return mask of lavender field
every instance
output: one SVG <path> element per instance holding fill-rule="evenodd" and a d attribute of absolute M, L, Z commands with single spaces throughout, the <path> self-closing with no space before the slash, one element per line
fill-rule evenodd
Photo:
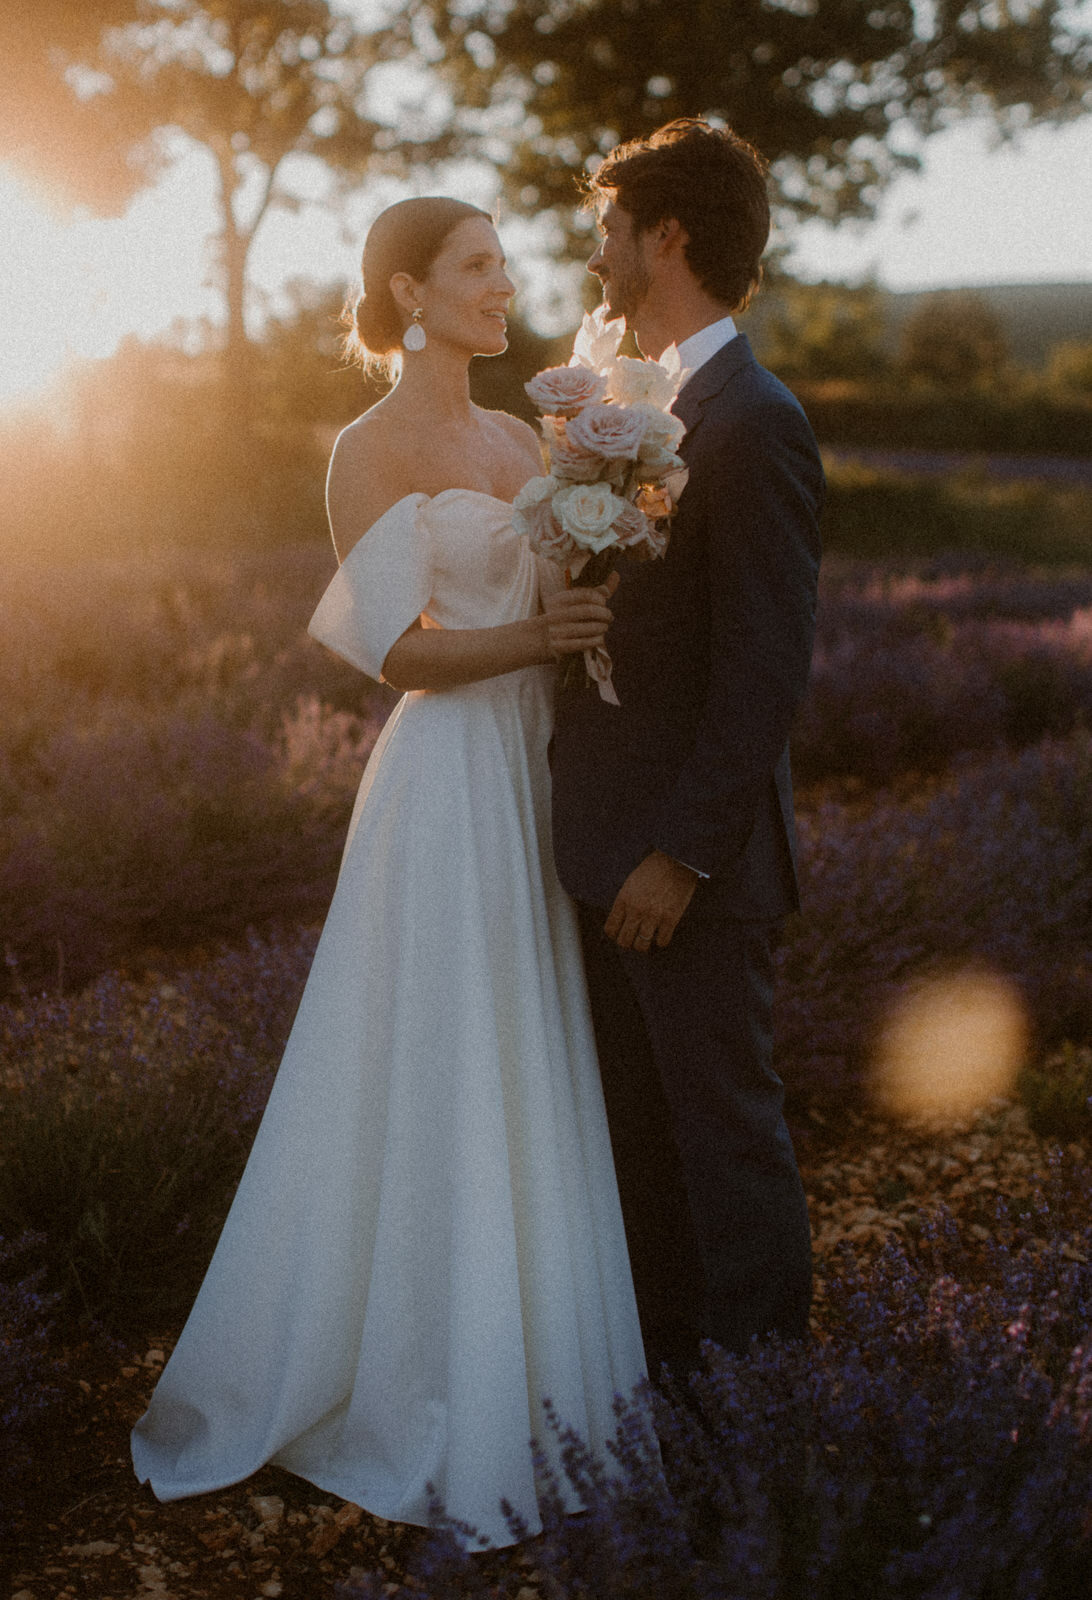
<path fill-rule="evenodd" d="M 1092 1087 L 1092 566 L 948 554 L 876 561 L 834 552 L 825 564 L 814 672 L 794 738 L 805 907 L 780 946 L 779 1063 L 796 1127 L 837 1147 L 839 1120 L 872 1104 L 871 1066 L 884 1017 L 924 977 L 967 969 L 1003 978 L 1026 1012 L 1029 1056 L 1020 1083 L 1033 1129 L 1069 1148 L 1064 1185 L 1045 1159 L 1038 1200 L 1000 1195 L 988 1247 L 936 1217 L 870 1265 L 833 1267 L 815 1356 L 793 1351 L 711 1366 L 701 1389 L 672 1413 L 678 1474 L 669 1497 L 634 1457 L 632 1499 L 619 1502 L 573 1454 L 616 1577 L 560 1593 L 815 1596 L 868 1580 L 876 1594 L 1058 1600 L 1088 1575 L 1085 1512 L 1092 1481 L 1092 1398 L 1086 1353 L 1092 1293 L 1086 1166 Z M 394 698 L 307 639 L 306 622 L 334 566 L 330 548 L 320 543 L 237 553 L 162 549 L 128 561 L 12 567 L 0 607 L 0 911 L 5 956 L 0 1031 L 0 1412 L 14 1450 L 4 1471 L 15 1508 L 42 1429 L 62 1414 L 74 1340 L 135 1342 L 172 1337 L 197 1286 L 249 1146 L 304 981 L 363 762 Z M 595 1562 L 588 1541 L 569 1544 L 556 1528 L 554 1576 Z M 429 1593 L 470 1593 L 465 1569 L 439 1563 Z M 730 1433 L 747 1442 L 748 1475 L 728 1466 L 720 1445 Z M 701 1529 L 721 1527 L 721 1555 L 710 1564 Z M 999 1550 L 976 1565 L 957 1551 Z M 345 1595 L 381 1593 L 357 1578 Z"/>

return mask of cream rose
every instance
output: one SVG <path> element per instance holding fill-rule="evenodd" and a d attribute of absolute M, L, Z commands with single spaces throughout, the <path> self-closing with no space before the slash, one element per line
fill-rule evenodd
<path fill-rule="evenodd" d="M 529 479 L 513 500 L 513 526 L 527 537 L 531 550 L 551 560 L 563 563 L 576 551 L 575 541 L 560 525 L 553 511 L 552 498 L 562 485 L 552 476 L 541 476 Z"/>
<path fill-rule="evenodd" d="M 646 427 L 646 418 L 634 409 L 606 403 L 597 403 L 586 406 L 568 425 L 568 438 L 578 447 L 596 453 L 610 460 L 633 460 L 637 457 Z"/>
<path fill-rule="evenodd" d="M 620 356 L 615 359 L 611 371 L 608 392 L 609 398 L 620 405 L 631 406 L 646 404 L 659 408 L 669 406 L 677 391 L 677 377 L 656 362 Z"/>
<path fill-rule="evenodd" d="M 606 391 L 607 379 L 581 364 L 544 369 L 525 385 L 525 390 L 537 407 L 544 412 L 563 417 L 573 417 L 588 405 L 601 400 Z"/>
<path fill-rule="evenodd" d="M 607 483 L 598 482 L 587 484 L 576 483 L 559 489 L 553 499 L 553 510 L 564 531 L 581 547 L 595 553 L 616 542 L 612 527 L 626 503 L 616 496 Z"/>
<path fill-rule="evenodd" d="M 680 418 L 652 403 L 638 403 L 629 408 L 645 419 L 645 429 L 642 441 L 642 457 L 646 447 L 658 446 L 672 452 L 676 451 L 686 432 L 685 425 Z"/>

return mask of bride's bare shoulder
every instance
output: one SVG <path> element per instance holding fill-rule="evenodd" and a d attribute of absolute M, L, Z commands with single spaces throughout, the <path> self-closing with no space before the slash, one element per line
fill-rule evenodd
<path fill-rule="evenodd" d="M 537 432 L 525 422 L 507 412 L 487 411 L 482 414 L 492 433 L 492 440 L 500 461 L 504 463 L 504 476 L 516 480 L 512 493 L 530 476 L 544 472 L 541 440 Z"/>
<path fill-rule="evenodd" d="M 490 422 L 504 433 L 508 439 L 525 451 L 533 454 L 537 457 L 540 453 L 540 442 L 538 433 L 526 422 L 505 411 L 487 411 L 486 415 Z"/>
<path fill-rule="evenodd" d="M 339 434 L 331 456 L 326 485 L 326 505 L 334 544 L 339 560 L 343 561 L 353 547 L 388 510 L 412 490 L 410 464 L 399 449 L 389 424 L 378 407 L 359 417 Z"/>

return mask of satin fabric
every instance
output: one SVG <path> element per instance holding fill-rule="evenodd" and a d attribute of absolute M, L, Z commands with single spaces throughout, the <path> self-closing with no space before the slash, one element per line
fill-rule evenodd
<path fill-rule="evenodd" d="M 499 1502 L 505 1497 L 533 1533 L 541 1526 L 529 1440 L 535 1435 L 553 1453 L 541 1410 L 544 1398 L 602 1456 L 615 1430 L 614 1395 L 632 1393 L 644 1361 L 587 1002 L 575 912 L 553 871 L 546 750 L 552 726 L 552 669 L 537 666 L 450 691 L 406 694 L 381 735 L 363 776 L 332 905 L 264 1119 L 202 1290 L 132 1442 L 135 1469 L 163 1501 L 222 1488 L 272 1461 L 386 1519 L 426 1524 L 431 1483 L 449 1516 L 471 1523 L 498 1546 L 512 1542 Z M 374 677 L 392 643 L 422 611 L 443 627 L 478 627 L 525 618 L 538 608 L 539 563 L 512 528 L 508 504 L 471 490 L 402 499 L 354 547 L 325 592 L 309 631 Z"/>

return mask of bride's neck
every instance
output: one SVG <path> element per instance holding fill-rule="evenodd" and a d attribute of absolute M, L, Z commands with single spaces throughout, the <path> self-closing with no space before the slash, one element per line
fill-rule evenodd
<path fill-rule="evenodd" d="M 469 421 L 473 412 L 469 386 L 469 361 L 458 352 L 425 349 L 422 353 L 406 352 L 402 359 L 402 370 L 395 391 L 398 401 L 419 414 L 423 411 L 440 422 L 455 423 Z"/>

